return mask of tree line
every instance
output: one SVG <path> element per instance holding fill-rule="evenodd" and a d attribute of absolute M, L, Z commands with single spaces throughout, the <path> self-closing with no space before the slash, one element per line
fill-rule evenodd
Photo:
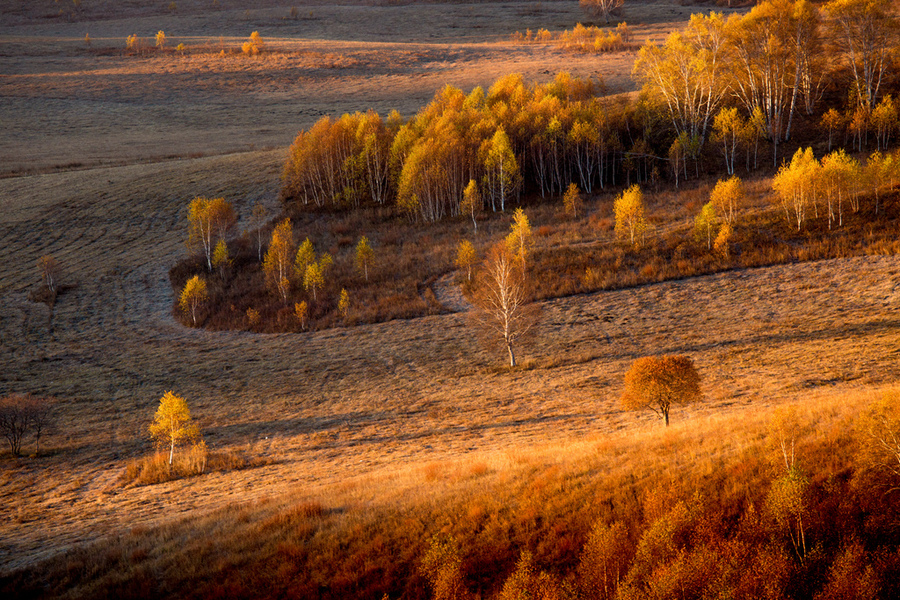
<path fill-rule="evenodd" d="M 479 87 L 467 94 L 449 85 L 413 117 L 405 121 L 395 110 L 385 119 L 373 111 L 323 118 L 295 139 L 283 172 L 282 196 L 289 206 L 353 208 L 363 205 L 394 205 L 412 218 L 428 222 L 484 209 L 501 210 L 527 192 L 546 198 L 563 194 L 571 182 L 589 194 L 598 188 L 670 178 L 677 184 L 682 177 L 699 176 L 703 160 L 721 151 L 728 174 L 734 174 L 738 157 L 743 153 L 748 171 L 759 167 L 761 151 L 770 147 L 773 165 L 778 167 L 780 146 L 794 137 L 800 117 L 821 126 L 816 136 L 828 132 L 829 152 L 836 137 L 862 151 L 874 140 L 880 150 L 889 144 L 898 126 L 898 109 L 886 90 L 892 83 L 889 69 L 897 44 L 897 26 L 886 0 L 833 0 L 820 8 L 805 0 L 770 0 L 742 15 L 694 14 L 685 30 L 671 34 L 662 45 L 645 45 L 640 49 L 632 76 L 644 86 L 637 101 L 603 96 L 603 83 L 559 73 L 551 83 L 530 85 L 518 73 L 501 77 L 486 91 Z M 473 184 L 479 188 L 479 207 L 464 207 L 464 191 Z M 843 97 L 828 85 L 848 83 L 850 93 Z"/>

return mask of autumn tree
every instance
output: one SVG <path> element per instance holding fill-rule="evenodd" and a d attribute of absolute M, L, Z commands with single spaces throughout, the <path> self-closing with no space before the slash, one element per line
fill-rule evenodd
<path fill-rule="evenodd" d="M 299 247 L 296 254 L 294 262 L 294 272 L 300 281 L 302 281 L 305 275 L 308 266 L 316 260 L 314 247 L 310 239 L 307 237 Z"/>
<path fill-rule="evenodd" d="M 161 50 L 165 47 L 166 43 L 166 37 L 165 33 L 161 30 L 159 30 L 156 35 L 155 38 L 156 47 Z"/>
<path fill-rule="evenodd" d="M 898 123 L 898 110 L 893 99 L 890 95 L 885 95 L 872 112 L 871 118 L 871 122 L 875 129 L 876 133 L 876 141 L 878 150 L 886 149 L 889 145 L 891 136 L 897 127 Z"/>
<path fill-rule="evenodd" d="M 199 436 L 199 430 L 196 424 L 192 421 L 186 401 L 181 397 L 168 390 L 161 399 L 153 421 L 149 427 L 149 433 L 156 442 L 158 447 L 169 447 L 169 466 L 172 467 L 176 445 L 185 441 L 196 440 Z"/>
<path fill-rule="evenodd" d="M 224 239 L 220 239 L 217 243 L 213 252 L 212 266 L 219 271 L 220 277 L 224 278 L 226 270 L 231 263 L 230 255 L 228 251 L 227 244 Z"/>
<path fill-rule="evenodd" d="M 606 24 L 610 24 L 610 16 L 616 11 L 624 5 L 624 0 L 580 0 L 580 4 L 585 11 L 592 17 L 604 19 Z"/>
<path fill-rule="evenodd" d="M 460 270 L 464 269 L 467 274 L 467 281 L 471 282 L 472 278 L 472 268 L 475 264 L 477 259 L 477 254 L 473 244 L 467 240 L 460 240 L 457 249 L 456 265 Z"/>
<path fill-rule="evenodd" d="M 810 73 L 810 60 L 817 42 L 817 12 L 804 0 L 772 0 L 759 3 L 748 14 L 732 16 L 728 21 L 727 30 L 729 45 L 734 51 L 732 89 L 749 115 L 758 110 L 764 121 L 764 132 L 773 145 L 773 164 L 777 164 L 777 151 L 779 143 L 789 137 L 790 122 L 795 107 L 798 87 Z"/>
<path fill-rule="evenodd" d="M 505 241 L 509 254 L 520 264 L 524 276 L 527 260 L 534 246 L 534 236 L 527 216 L 522 208 L 517 208 L 514 214 L 510 232 L 507 236 Z"/>
<path fill-rule="evenodd" d="M 477 183 L 474 179 L 470 179 L 464 191 L 462 201 L 460 207 L 460 212 L 471 216 L 475 232 L 477 232 L 477 228 L 476 213 L 481 210 L 483 203 Z"/>
<path fill-rule="evenodd" d="M 676 404 L 690 404 L 701 400 L 700 377 L 690 357 L 679 355 L 645 356 L 634 361 L 625 376 L 625 389 L 621 399 L 622 406 L 628 410 L 650 409 L 662 417 L 668 427 L 670 408 Z"/>
<path fill-rule="evenodd" d="M 685 31 L 670 34 L 663 46 L 646 45 L 641 48 L 633 69 L 633 76 L 644 85 L 648 92 L 659 97 L 666 108 L 677 135 L 684 133 L 691 139 L 697 139 L 701 146 L 707 135 L 707 130 L 719 108 L 727 90 L 724 77 L 725 23 L 721 13 L 712 12 L 708 16 L 693 14 Z"/>
<path fill-rule="evenodd" d="M 808 209 L 815 198 L 815 186 L 820 165 L 815 159 L 811 148 L 799 148 L 789 164 L 782 165 L 772 182 L 772 187 L 776 191 L 787 218 L 796 222 L 798 231 L 800 231 Z"/>
<path fill-rule="evenodd" d="M 188 244 L 190 248 L 200 246 L 207 260 L 208 272 L 213 270 L 212 259 L 216 241 L 225 239 L 227 234 L 235 225 L 237 221 L 236 215 L 232 205 L 223 198 L 210 199 L 203 197 L 195 197 L 189 205 L 189 237 Z"/>
<path fill-rule="evenodd" d="M 197 275 L 195 275 L 187 281 L 179 297 L 179 305 L 183 311 L 190 313 L 193 325 L 197 326 L 197 313 L 199 309 L 208 299 L 208 295 L 206 282 Z"/>
<path fill-rule="evenodd" d="M 634 184 L 617 197 L 614 202 L 615 224 L 615 234 L 618 239 L 628 238 L 633 247 L 636 243 L 636 238 L 642 235 L 646 227 L 644 212 L 643 194 L 639 186 Z"/>
<path fill-rule="evenodd" d="M 350 299 L 349 294 L 346 289 L 342 288 L 339 296 L 338 307 L 338 312 L 342 318 L 346 320 L 349 315 L 350 307 Z"/>
<path fill-rule="evenodd" d="M 563 197 L 563 208 L 565 213 L 577 219 L 582 204 L 581 195 L 578 185 L 574 183 L 570 183 Z"/>
<path fill-rule="evenodd" d="M 294 251 L 293 232 L 290 219 L 285 219 L 274 228 L 270 244 L 265 256 L 263 267 L 266 283 L 272 292 L 280 295 L 286 303 L 290 289 L 289 277 Z"/>
<path fill-rule="evenodd" d="M 586 598 L 601 600 L 613 600 L 619 583 L 625 576 L 629 560 L 629 543 L 627 530 L 621 522 L 615 522 L 610 526 L 598 520 L 594 525 L 585 544 L 577 570 L 579 588 Z"/>
<path fill-rule="evenodd" d="M 740 178 L 736 176 L 732 176 L 726 180 L 718 180 L 710 194 L 710 200 L 716 208 L 717 212 L 728 224 L 732 225 L 735 223 L 737 210 L 742 204 L 744 197 L 744 189 L 743 184 Z"/>
<path fill-rule="evenodd" d="M 255 232 L 255 236 L 257 251 L 258 261 L 262 262 L 263 256 L 262 252 L 263 244 L 263 228 L 268 217 L 268 212 L 265 206 L 261 202 L 256 202 L 253 206 L 250 218 L 250 229 Z"/>
<path fill-rule="evenodd" d="M 843 212 L 844 200 L 850 198 L 853 185 L 853 180 L 858 178 L 859 164 L 842 149 L 832 152 L 821 159 L 819 174 L 819 188 L 826 200 L 829 229 L 831 229 L 833 223 L 837 222 L 838 226 L 843 226 Z"/>
<path fill-rule="evenodd" d="M 356 247 L 356 254 L 355 254 L 357 270 L 362 271 L 364 274 L 366 282 L 368 280 L 368 270 L 374 259 L 374 252 L 370 245 L 367 237 L 362 235 Z"/>
<path fill-rule="evenodd" d="M 714 132 L 714 139 L 721 145 L 728 175 L 733 175 L 735 171 L 734 164 L 738 147 L 744 135 L 746 124 L 739 114 L 737 108 L 724 108 L 715 116 L 713 124 Z"/>
<path fill-rule="evenodd" d="M 308 322 L 308 305 L 306 301 L 302 301 L 295 304 L 295 315 L 300 325 L 301 329 L 306 329 Z"/>
<path fill-rule="evenodd" d="M 781 529 L 787 533 L 798 559 L 803 562 L 807 553 L 805 519 L 808 515 L 809 507 L 809 481 L 795 465 L 791 465 L 785 474 L 774 482 L 767 495 L 765 503 L 765 510 Z"/>
<path fill-rule="evenodd" d="M 35 454 L 39 453 L 40 437 L 53 425 L 53 416 L 51 403 L 48 399 L 19 394 L 13 394 L 0 398 L 0 435 L 6 438 L 13 456 L 20 456 L 22 443 L 30 431 L 34 435 L 36 442 Z"/>
<path fill-rule="evenodd" d="M 314 261 L 308 264 L 303 279 L 303 285 L 305 290 L 312 293 L 314 301 L 317 301 L 318 290 L 323 289 L 325 282 L 326 272 L 332 263 L 332 259 L 330 255 L 326 253 L 318 261 Z"/>
<path fill-rule="evenodd" d="M 677 189 L 679 185 L 679 181 L 682 171 L 686 175 L 687 135 L 684 132 L 675 138 L 669 148 L 668 153 L 669 165 L 675 178 L 675 186 Z"/>
<path fill-rule="evenodd" d="M 883 393 L 879 399 L 871 403 L 859 418 L 858 427 L 862 435 L 860 436 L 859 457 L 864 467 L 874 476 L 878 486 L 883 488 L 886 493 L 900 489 L 900 393 L 896 390 L 888 390 Z"/>
<path fill-rule="evenodd" d="M 486 141 L 483 147 L 484 188 L 490 198 L 492 209 L 504 211 L 506 202 L 519 187 L 521 180 L 519 166 L 511 146 L 509 138 L 505 131 L 500 127 L 495 133 L 491 139 Z"/>
<path fill-rule="evenodd" d="M 821 125 L 828 130 L 828 151 L 830 152 L 832 149 L 835 132 L 839 131 L 843 128 L 844 122 L 843 115 L 833 107 L 830 107 L 823 115 L 821 119 Z"/>
<path fill-rule="evenodd" d="M 529 299 L 526 281 L 521 270 L 516 267 L 515 260 L 504 243 L 492 248 L 482 270 L 477 277 L 472 302 L 476 309 L 471 314 L 475 323 L 481 330 L 489 344 L 501 340 L 507 351 L 511 368 L 516 366 L 515 348 L 536 325 L 539 317 L 539 309 Z"/>
<path fill-rule="evenodd" d="M 42 255 L 38 261 L 38 265 L 44 285 L 47 289 L 51 303 L 55 298 L 57 293 L 60 268 L 58 261 L 52 255 Z"/>
<path fill-rule="evenodd" d="M 833 0 L 825 5 L 824 10 L 830 18 L 833 33 L 842 46 L 847 58 L 853 78 L 855 102 L 871 111 L 875 107 L 882 84 L 890 63 L 892 49 L 896 43 L 897 24 L 891 14 L 893 2 L 889 0 Z"/>
<path fill-rule="evenodd" d="M 466 600 L 471 596 L 466 589 L 462 569 L 462 559 L 457 541 L 450 535 L 435 535 L 429 542 L 429 547 L 421 561 L 419 571 L 431 586 L 434 600 Z"/>
<path fill-rule="evenodd" d="M 715 204 L 711 201 L 704 205 L 695 220 L 694 228 L 695 230 L 695 238 L 699 240 L 705 240 L 707 245 L 707 249 L 712 249 L 713 232 L 718 220 Z"/>

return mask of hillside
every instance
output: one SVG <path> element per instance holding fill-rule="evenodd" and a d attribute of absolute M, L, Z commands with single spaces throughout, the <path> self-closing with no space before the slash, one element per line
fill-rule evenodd
<path fill-rule="evenodd" d="M 859 416 L 898 381 L 899 262 L 892 245 L 871 246 L 872 255 L 753 268 L 541 301 L 544 315 L 534 344 L 522 350 L 520 367 L 508 369 L 473 336 L 451 275 L 423 284 L 445 308 L 444 314 L 302 333 L 266 334 L 186 328 L 173 319 L 169 269 L 187 255 L 186 203 L 196 195 L 229 197 L 245 224 L 255 201 L 276 214 L 287 143 L 321 115 L 370 108 L 414 113 L 444 82 L 470 88 L 516 70 L 535 80 L 550 80 L 561 62 L 576 75 L 602 75 L 614 91 L 631 91 L 629 52 L 598 58 L 510 43 L 510 32 L 542 26 L 569 27 L 581 17 L 577 4 L 560 2 L 377 6 L 302 4 L 296 19 L 277 1 L 252 11 L 227 0 L 210 12 L 197 3 L 178 2 L 178 13 L 152 12 L 144 3 L 84 2 L 83 14 L 50 19 L 39 8 L 0 3 L 0 116 L 11 125 L 0 142 L 0 396 L 16 392 L 56 397 L 57 429 L 43 439 L 40 456 L 0 457 L 0 588 L 5 597 L 433 597 L 433 589 L 419 569 L 435 534 L 455 536 L 466 591 L 496 597 L 525 549 L 542 569 L 571 584 L 594 522 L 613 518 L 627 525 L 630 549 L 667 508 L 700 496 L 710 523 L 724 523 L 718 538 L 696 518 L 681 529 L 680 551 L 734 542 L 732 557 L 766 559 L 736 546 L 764 539 L 782 559 L 794 550 L 768 520 L 750 535 L 736 523 L 765 504 L 768 491 L 781 476 L 778 418 L 794 418 L 798 464 L 810 481 L 809 552 L 784 577 L 781 594 L 810 598 L 834 581 L 860 579 L 873 564 L 872 587 L 890 598 L 900 571 L 892 499 L 874 485 L 860 452 Z M 153 450 L 146 428 L 167 389 L 185 396 L 211 450 L 258 465 L 148 486 L 121 483 L 127 463 Z M 624 374 L 635 357 L 661 353 L 689 354 L 701 372 L 705 402 L 674 411 L 667 430 L 652 413 L 623 413 L 618 404 Z M 128 56 L 120 51 L 132 31 L 149 38 L 163 27 L 171 40 L 208 49 L 188 56 Z M 686 20 L 690 8 L 646 3 L 634 12 L 644 39 L 657 39 Z M 63 266 L 62 290 L 53 309 L 31 299 L 41 283 L 36 261 L 49 253 Z M 259 60 L 218 56 L 219 36 L 233 49 L 255 29 L 278 50 Z"/>

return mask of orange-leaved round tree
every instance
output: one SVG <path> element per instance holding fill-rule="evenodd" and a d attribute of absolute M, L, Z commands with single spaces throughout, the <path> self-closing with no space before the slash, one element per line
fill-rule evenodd
<path fill-rule="evenodd" d="M 678 355 L 642 357 L 634 361 L 625 376 L 625 390 L 621 399 L 622 406 L 629 410 L 650 409 L 664 418 L 667 427 L 669 423 L 669 413 L 673 404 L 688 404 L 702 400 L 700 377 L 690 357 Z"/>

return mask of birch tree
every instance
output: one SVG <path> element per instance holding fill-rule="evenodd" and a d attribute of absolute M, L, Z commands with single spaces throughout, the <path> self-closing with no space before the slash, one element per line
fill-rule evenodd
<path fill-rule="evenodd" d="M 196 424 L 192 421 L 189 410 L 185 399 L 168 390 L 161 399 L 159 406 L 149 429 L 149 433 L 159 447 L 169 447 L 169 458 L 168 463 L 171 468 L 173 463 L 176 445 L 199 438 L 199 430 Z"/>
<path fill-rule="evenodd" d="M 367 236 L 362 236 L 357 245 L 355 254 L 357 270 L 362 271 L 364 274 L 366 282 L 368 280 L 368 271 L 374 259 L 374 252 L 370 245 Z"/>
<path fill-rule="evenodd" d="M 510 367 L 516 367 L 515 347 L 531 332 L 538 322 L 539 310 L 529 299 L 526 281 L 521 270 L 516 267 L 514 258 L 510 254 L 505 244 L 499 244 L 491 250 L 482 270 L 477 278 L 472 300 L 475 309 L 471 314 L 475 324 L 479 327 L 489 343 L 500 341 L 507 351 Z"/>
<path fill-rule="evenodd" d="M 830 18 L 833 32 L 839 41 L 845 53 L 853 77 L 854 95 L 858 104 L 870 110 L 875 107 L 880 89 L 889 65 L 891 52 L 896 43 L 897 23 L 890 13 L 893 3 L 889 0 L 834 0 L 825 5 L 824 10 Z"/>
<path fill-rule="evenodd" d="M 509 138 L 504 130 L 500 127 L 495 133 L 491 139 L 485 143 L 483 166 L 484 170 L 484 188 L 490 198 L 492 209 L 504 211 L 506 202 L 517 189 L 520 184 L 520 173 L 518 163 L 511 147 Z"/>
<path fill-rule="evenodd" d="M 477 234 L 477 228 L 476 213 L 482 209 L 483 203 L 481 195 L 477 183 L 474 179 L 470 179 L 464 191 L 462 201 L 460 207 L 460 212 L 471 216 L 474 230 Z"/>
<path fill-rule="evenodd" d="M 193 326 L 197 327 L 197 314 L 199 309 L 208 300 L 208 295 L 206 282 L 197 275 L 195 275 L 187 281 L 179 297 L 179 306 L 185 312 L 190 314 Z"/>
<path fill-rule="evenodd" d="M 532 229 L 526 214 L 522 208 L 517 208 L 514 214 L 510 232 L 507 236 L 506 243 L 509 253 L 521 266 L 523 277 L 527 266 L 527 260 L 531 253 L 534 246 L 534 239 Z"/>
<path fill-rule="evenodd" d="M 686 133 L 689 139 L 699 139 L 701 146 L 706 138 L 708 128 L 727 91 L 724 78 L 725 22 L 721 13 L 712 12 L 707 16 L 692 14 L 688 27 L 683 32 L 671 33 L 663 46 L 644 45 L 640 50 L 633 71 L 633 76 L 650 91 L 660 97 L 667 109 L 676 134 Z"/>
<path fill-rule="evenodd" d="M 628 238 L 632 246 L 636 245 L 636 240 L 641 236 L 646 228 L 644 210 L 643 195 L 639 186 L 634 184 L 617 197 L 614 202 L 615 224 L 615 234 L 618 239 Z"/>
<path fill-rule="evenodd" d="M 263 268 L 267 285 L 272 292 L 281 296 L 284 302 L 287 302 L 290 289 L 290 282 L 289 278 L 294 252 L 293 232 L 290 219 L 285 219 L 275 227 L 263 264 Z"/>

